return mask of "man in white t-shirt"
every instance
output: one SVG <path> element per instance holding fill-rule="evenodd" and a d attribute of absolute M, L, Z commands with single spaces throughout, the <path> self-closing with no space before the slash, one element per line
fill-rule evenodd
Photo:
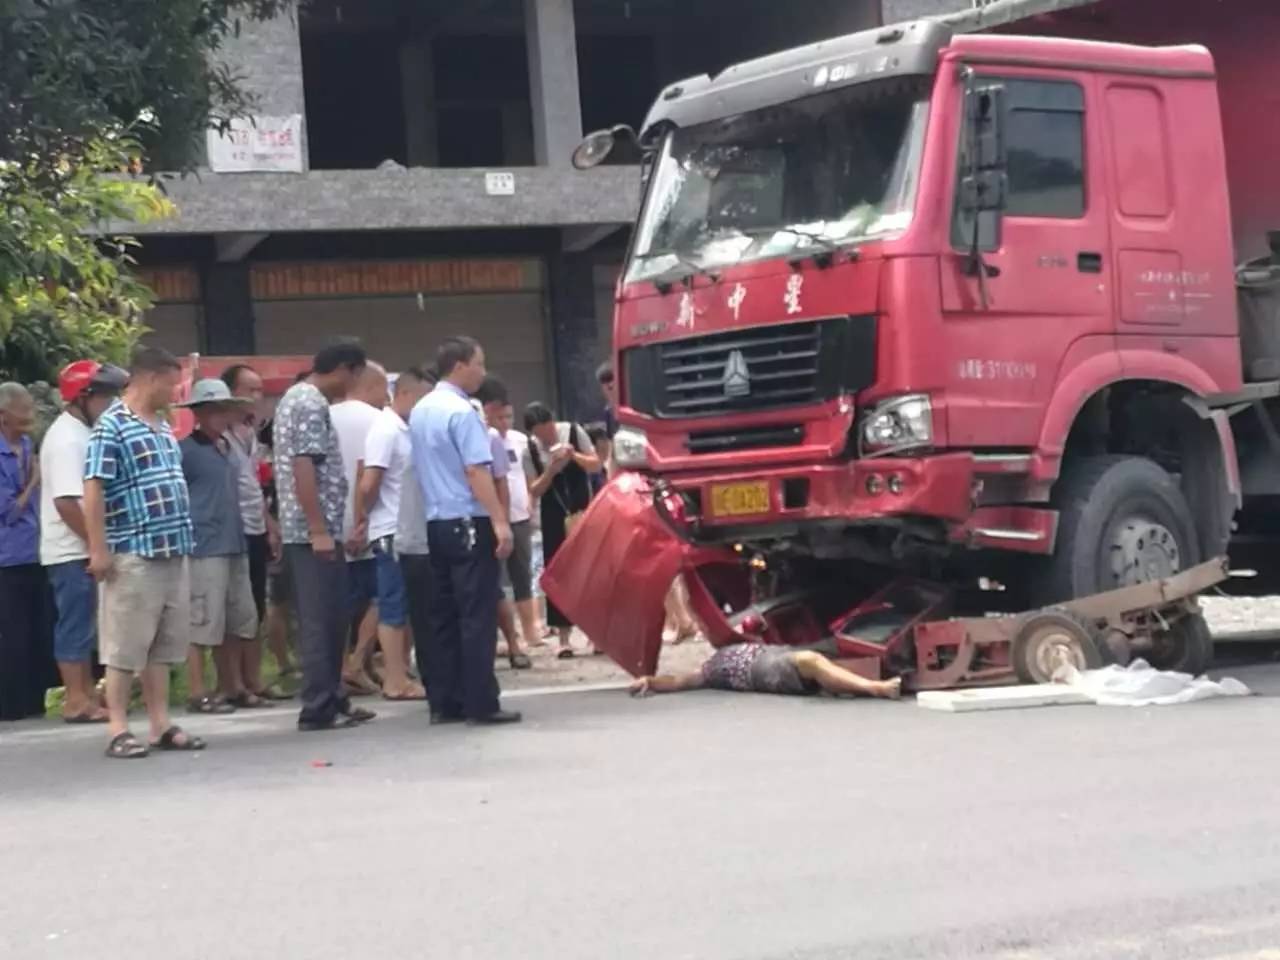
<path fill-rule="evenodd" d="M 95 695 L 91 661 L 96 639 L 97 584 L 87 569 L 88 552 L 87 533 L 81 504 L 85 466 L 92 425 L 121 392 L 129 378 L 123 370 L 84 359 L 68 365 L 59 376 L 59 390 L 66 407 L 46 433 L 39 456 L 42 481 L 40 511 L 41 522 L 40 559 L 52 587 L 58 611 L 54 637 L 55 656 L 66 689 L 62 718 L 69 723 L 106 723 L 107 714 Z"/>
<path fill-rule="evenodd" d="M 408 612 L 405 584 L 397 556 L 396 539 L 406 478 L 412 464 L 412 448 L 407 420 L 415 405 L 428 391 L 427 377 L 421 370 L 412 368 L 398 375 L 391 404 L 380 412 L 368 435 L 362 457 L 363 465 L 354 505 L 355 538 L 369 543 L 373 552 L 376 576 L 378 625 L 377 636 L 382 649 L 384 664 L 382 683 L 383 696 L 389 700 L 425 700 L 425 689 L 409 677 L 407 633 Z"/>
<path fill-rule="evenodd" d="M 368 675 L 369 659 L 377 639 L 376 620 L 373 609 L 377 594 L 376 566 L 373 555 L 366 544 L 356 542 L 354 502 L 368 437 L 387 401 L 387 378 L 384 368 L 370 361 L 363 374 L 345 400 L 330 407 L 331 419 L 341 450 L 348 491 L 344 514 L 343 537 L 347 552 L 346 566 L 353 649 L 343 670 L 343 681 L 353 694 L 372 694 L 378 691 L 378 684 Z"/>
<path fill-rule="evenodd" d="M 491 377 L 486 379 L 478 395 L 488 424 L 502 442 L 502 455 L 508 467 L 507 482 L 510 521 L 514 544 L 512 553 L 503 564 L 503 592 L 499 608 L 499 626 L 508 644 L 509 660 L 514 669 L 527 668 L 531 663 L 521 644 L 521 635 L 525 646 L 544 646 L 539 635 L 536 604 L 533 592 L 531 499 L 523 466 L 529 438 L 513 429 L 514 413 L 504 384 Z M 520 634 L 515 629 L 516 613 L 520 621 Z"/>

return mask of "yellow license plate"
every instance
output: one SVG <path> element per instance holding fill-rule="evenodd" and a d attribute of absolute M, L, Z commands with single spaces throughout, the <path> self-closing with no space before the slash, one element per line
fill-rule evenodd
<path fill-rule="evenodd" d="M 711 514 L 715 517 L 733 517 L 770 513 L 770 491 L 769 484 L 765 482 L 748 483 L 715 485 L 711 486 Z"/>

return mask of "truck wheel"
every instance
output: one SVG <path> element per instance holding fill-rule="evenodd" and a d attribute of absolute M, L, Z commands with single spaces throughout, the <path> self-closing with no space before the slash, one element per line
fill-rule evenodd
<path fill-rule="evenodd" d="M 1067 609 L 1052 609 L 1031 614 L 1017 631 L 1011 645 L 1011 660 L 1019 680 L 1024 683 L 1042 684 L 1051 682 L 1055 671 L 1065 664 L 1070 664 L 1082 671 L 1101 667 L 1110 660 L 1099 633 L 1092 623 Z"/>
<path fill-rule="evenodd" d="M 1054 502 L 1059 511 L 1058 537 L 1054 554 L 1034 594 L 1043 606 L 1166 577 L 1199 564 L 1200 552 L 1195 521 L 1179 486 L 1162 467 L 1145 458 L 1121 456 L 1087 457 L 1067 466 L 1054 489 Z"/>
<path fill-rule="evenodd" d="M 1153 667 L 1163 670 L 1171 670 L 1198 676 L 1205 672 L 1212 663 L 1214 649 L 1212 636 L 1205 618 L 1200 614 L 1187 616 L 1173 624 L 1170 630 L 1156 635 L 1153 639 L 1153 646 L 1147 658 Z"/>

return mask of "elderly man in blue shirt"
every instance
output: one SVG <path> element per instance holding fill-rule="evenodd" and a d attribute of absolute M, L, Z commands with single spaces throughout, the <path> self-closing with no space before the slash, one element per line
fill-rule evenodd
<path fill-rule="evenodd" d="M 520 714 L 500 709 L 498 684 L 494 671 L 501 561 L 511 554 L 513 542 L 509 521 L 501 505 L 491 470 L 493 455 L 487 429 L 469 401 L 487 376 L 483 350 L 475 340 L 463 336 L 447 339 L 437 351 L 438 386 L 415 406 L 410 418 L 413 462 L 425 498 L 432 579 L 432 628 L 424 672 L 432 724 L 466 721 L 476 726 L 519 722 Z"/>
<path fill-rule="evenodd" d="M 51 627 L 47 588 L 38 553 L 39 529 L 38 520 L 40 473 L 30 434 L 34 424 L 34 404 L 30 393 L 19 383 L 0 383 L 0 612 L 0 720 L 16 720 L 44 714 L 45 694 L 51 679 Z"/>

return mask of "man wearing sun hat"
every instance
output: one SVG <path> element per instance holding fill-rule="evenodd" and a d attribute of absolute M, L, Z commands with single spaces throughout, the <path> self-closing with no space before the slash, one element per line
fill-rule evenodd
<path fill-rule="evenodd" d="M 239 498 L 240 453 L 225 439 L 230 426 L 250 401 L 234 397 L 221 378 L 196 381 L 186 402 L 180 405 L 191 410 L 196 422 L 192 433 L 180 443 L 184 473 L 190 496 L 195 545 L 190 563 L 191 645 L 187 658 L 190 696 L 188 710 L 199 713 L 227 713 L 239 707 L 254 708 L 272 705 L 246 689 L 241 667 L 243 660 L 238 644 L 255 641 L 258 631 L 258 616 L 251 585 L 248 549 Z M 205 695 L 204 650 L 210 649 L 218 671 L 217 697 Z"/>

